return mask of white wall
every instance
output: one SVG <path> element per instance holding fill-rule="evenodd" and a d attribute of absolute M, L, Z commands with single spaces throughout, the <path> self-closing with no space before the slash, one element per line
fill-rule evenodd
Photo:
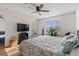
<path fill-rule="evenodd" d="M 79 5 L 78 8 L 76 10 L 76 34 L 78 29 L 79 31 Z"/>
<path fill-rule="evenodd" d="M 0 18 L 0 31 L 5 31 L 5 23 L 4 19 Z M 3 15 L 2 11 L 2 9 L 0 9 L 1 11 L 0 10 L 0 15 Z M 5 16 L 3 16 L 3 17 L 4 17 Z"/>
<path fill-rule="evenodd" d="M 64 36 L 66 32 L 68 32 L 75 33 L 75 29 L 76 31 L 75 26 L 76 26 L 75 21 L 75 12 L 70 12 L 72 13 L 69 13 L 57 16 L 47 18 L 43 19 L 39 19 L 37 22 L 37 28 L 38 30 L 37 31 L 38 35 L 41 35 L 43 26 L 43 23 L 48 20 L 52 20 L 55 19 L 60 21 L 60 36 Z"/>
<path fill-rule="evenodd" d="M 4 19 L 0 19 L 0 31 L 5 31 L 5 24 L 3 20 Z"/>
<path fill-rule="evenodd" d="M 0 20 L 0 28 L 4 30 L 5 29 L 6 34 L 5 41 L 5 45 L 6 47 L 9 46 L 9 40 L 12 36 L 16 36 L 16 38 L 18 34 L 17 31 L 17 23 L 21 23 L 28 24 L 30 25 L 30 29 L 29 34 L 30 32 L 29 36 L 30 35 L 32 34 L 32 30 L 30 30 L 34 27 L 37 28 L 35 27 L 36 25 L 36 19 L 33 17 L 29 15 L 25 14 L 18 13 L 10 10 L 8 10 L 2 9 L 4 10 L 0 10 L 1 11 L 0 15 L 1 13 L 4 17 L 4 19 Z M 35 25 L 35 26 L 32 27 L 32 25 Z M 4 23 L 3 24 L 3 22 L 4 22 Z M 5 24 L 5 25 L 4 26 L 4 24 Z"/>

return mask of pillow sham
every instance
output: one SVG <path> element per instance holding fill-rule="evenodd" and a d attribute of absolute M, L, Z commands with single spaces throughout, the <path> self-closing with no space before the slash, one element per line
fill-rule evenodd
<path fill-rule="evenodd" d="M 73 49 L 75 44 L 71 42 L 68 41 L 68 43 L 67 41 L 62 50 L 62 52 L 65 54 L 69 54 L 72 50 Z"/>
<path fill-rule="evenodd" d="M 77 48 L 79 45 L 79 36 L 74 37 L 76 38 L 76 41 L 77 43 L 74 48 Z"/>
<path fill-rule="evenodd" d="M 75 46 L 79 44 L 76 43 L 78 43 L 76 35 L 75 37 L 66 41 L 63 45 L 62 53 L 63 52 L 65 54 L 67 54 L 71 52 L 73 48 L 77 47 Z"/>
<path fill-rule="evenodd" d="M 71 39 L 71 41 L 73 37 L 74 39 L 75 35 L 73 34 L 72 34 L 65 36 L 61 41 L 61 45 L 65 44 L 67 41 Z"/>
<path fill-rule="evenodd" d="M 71 35 L 68 35 L 64 38 L 69 39 L 70 39 L 74 37 L 76 35 L 73 34 L 69 34 Z"/>

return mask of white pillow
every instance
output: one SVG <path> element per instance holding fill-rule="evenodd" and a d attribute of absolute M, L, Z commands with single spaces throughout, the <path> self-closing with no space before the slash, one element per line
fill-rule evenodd
<path fill-rule="evenodd" d="M 67 35 L 66 34 L 65 39 L 70 39 L 74 37 L 76 35 L 74 34 L 69 34 L 71 35 Z"/>
<path fill-rule="evenodd" d="M 76 38 L 75 34 L 71 34 L 66 36 L 61 40 L 61 44 L 63 45 L 67 42 L 70 41 L 71 42 L 75 42 Z M 75 36 L 73 38 L 69 39 L 66 38 L 70 36 Z"/>
<path fill-rule="evenodd" d="M 64 37 L 61 41 L 61 45 L 64 45 L 67 41 L 68 40 Z"/>

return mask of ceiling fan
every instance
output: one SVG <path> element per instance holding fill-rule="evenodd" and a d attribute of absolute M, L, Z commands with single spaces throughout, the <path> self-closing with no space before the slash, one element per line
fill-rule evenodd
<path fill-rule="evenodd" d="M 30 14 L 39 13 L 37 14 L 41 15 L 41 12 L 49 12 L 49 10 L 45 10 L 41 9 L 45 6 L 42 4 L 41 4 L 38 6 L 34 4 L 31 3 L 31 5 L 35 8 L 29 7 L 27 7 L 33 10 L 36 10 Z"/>

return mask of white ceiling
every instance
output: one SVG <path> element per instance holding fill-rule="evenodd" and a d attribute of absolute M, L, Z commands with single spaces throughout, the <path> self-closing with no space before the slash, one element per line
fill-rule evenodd
<path fill-rule="evenodd" d="M 74 12 L 78 6 L 79 4 L 77 3 L 44 3 L 44 7 L 41 9 L 46 9 L 50 11 L 51 12 L 47 13 L 42 12 L 41 15 L 42 13 L 41 17 L 38 13 L 32 14 L 30 14 L 34 11 L 36 11 L 28 8 L 29 7 L 34 7 L 30 4 L 18 3 L 9 3 L 7 4 L 3 3 L 5 4 L 0 4 L 0 7 L 8 8 L 9 10 L 16 11 L 16 12 L 28 14 L 33 16 L 39 19 L 40 18 L 44 18 L 54 16 L 59 15 L 70 12 Z M 34 5 L 38 5 L 40 4 L 36 4 Z"/>

